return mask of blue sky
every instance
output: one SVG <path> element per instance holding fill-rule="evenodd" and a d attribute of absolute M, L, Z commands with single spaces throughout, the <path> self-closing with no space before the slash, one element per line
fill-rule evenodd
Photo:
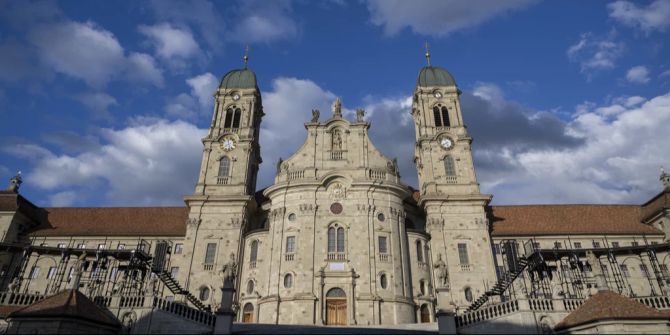
<path fill-rule="evenodd" d="M 250 67 L 256 72 L 263 95 L 265 114 L 261 136 L 263 163 L 258 187 L 272 183 L 274 162 L 296 150 L 305 138 L 303 123 L 309 119 L 312 107 L 327 111 L 335 97 L 340 96 L 349 115 L 356 108 L 367 109 L 373 141 L 388 157 L 398 157 L 403 180 L 416 186 L 416 175 L 411 160 L 415 133 L 407 112 L 417 73 L 425 64 L 423 44 L 429 42 L 433 64 L 450 70 L 462 91 L 463 116 L 474 141 L 474 156 L 482 192 L 494 194 L 494 204 L 559 203 L 641 203 L 660 190 L 659 166 L 670 166 L 670 44 L 670 1 L 454 1 L 450 0 L 396 1 L 157 1 L 71 1 L 0 1 L 0 134 L 0 180 L 7 180 L 21 169 L 25 182 L 20 192 L 40 206 L 145 206 L 182 204 L 181 196 L 193 192 L 203 146 L 199 142 L 211 120 L 212 93 L 219 79 L 229 70 L 241 67 L 244 47 L 250 45 Z"/>

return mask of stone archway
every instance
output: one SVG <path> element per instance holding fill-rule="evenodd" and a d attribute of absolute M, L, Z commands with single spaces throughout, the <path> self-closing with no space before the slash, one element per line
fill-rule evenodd
<path fill-rule="evenodd" d="M 327 292 L 326 297 L 326 325 L 347 325 L 347 301 L 345 292 L 340 288 L 332 288 Z"/>

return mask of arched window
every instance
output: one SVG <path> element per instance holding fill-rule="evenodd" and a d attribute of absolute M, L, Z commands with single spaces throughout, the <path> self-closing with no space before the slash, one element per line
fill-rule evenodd
<path fill-rule="evenodd" d="M 344 247 L 344 228 L 341 227 L 337 229 L 337 252 L 344 252 L 345 248 Z"/>
<path fill-rule="evenodd" d="M 257 240 L 253 240 L 250 247 L 250 264 L 252 268 L 256 266 L 257 257 L 258 249 L 258 242 Z"/>
<path fill-rule="evenodd" d="M 446 127 L 450 127 L 450 120 L 448 115 L 448 111 L 447 107 L 443 106 L 442 106 L 441 110 L 442 114 L 443 126 Z"/>
<path fill-rule="evenodd" d="M 255 285 L 253 280 L 249 280 L 247 284 L 247 289 L 246 287 L 247 294 L 252 294 L 254 290 L 255 286 Z"/>
<path fill-rule="evenodd" d="M 441 127 L 442 125 L 440 110 L 438 106 L 435 106 L 433 109 L 434 119 L 436 128 L 437 127 Z"/>
<path fill-rule="evenodd" d="M 423 304 L 420 308 L 420 317 L 421 323 L 429 323 L 430 321 L 430 311 L 427 304 Z"/>
<path fill-rule="evenodd" d="M 290 273 L 289 273 L 284 276 L 284 287 L 288 289 L 293 287 L 293 275 Z"/>
<path fill-rule="evenodd" d="M 386 289 L 388 284 L 386 274 L 383 274 L 383 272 L 380 276 L 380 285 L 382 289 Z"/>
<path fill-rule="evenodd" d="M 245 323 L 252 323 L 254 322 L 253 318 L 254 308 L 252 304 L 248 303 L 244 305 L 243 310 L 243 315 L 242 322 Z"/>
<path fill-rule="evenodd" d="M 466 287 L 464 291 L 464 293 L 466 301 L 471 302 L 473 301 L 473 297 L 471 288 L 470 287 Z"/>
<path fill-rule="evenodd" d="M 220 159 L 219 166 L 219 171 L 218 176 L 222 177 L 226 177 L 229 176 L 230 172 L 230 159 L 226 156 L 225 156 Z"/>
<path fill-rule="evenodd" d="M 340 288 L 338 288 L 336 287 L 329 290 L 326 295 L 327 298 L 342 298 L 346 297 L 346 295 L 344 291 Z"/>
<path fill-rule="evenodd" d="M 424 254 L 425 258 L 424 258 L 426 262 L 429 262 L 430 256 L 430 252 L 429 248 L 427 244 L 424 244 Z"/>
<path fill-rule="evenodd" d="M 448 156 L 447 155 L 444 159 L 445 171 L 447 176 L 456 176 L 456 172 L 455 165 L 453 158 L 454 157 Z"/>
<path fill-rule="evenodd" d="M 421 294 L 424 296 L 427 294 L 427 289 L 425 280 L 420 280 L 419 282 L 419 286 Z"/>
<path fill-rule="evenodd" d="M 199 296 L 200 300 L 202 301 L 206 301 L 209 299 L 210 293 L 210 289 L 207 287 L 203 287 L 200 289 Z"/>
<path fill-rule="evenodd" d="M 233 116 L 234 112 L 232 108 L 228 108 L 226 111 L 224 126 L 224 128 L 230 128 L 232 124 Z"/>
<path fill-rule="evenodd" d="M 237 107 L 234 111 L 234 116 L 232 124 L 232 128 L 239 128 L 241 115 L 241 110 L 238 108 Z"/>
<path fill-rule="evenodd" d="M 422 241 L 418 240 L 416 242 L 416 247 L 417 261 L 420 262 L 424 262 L 424 255 L 423 250 L 421 246 L 421 242 Z"/>
<path fill-rule="evenodd" d="M 336 232 L 335 228 L 332 227 L 328 229 L 328 252 L 335 252 L 336 248 L 336 244 L 335 240 L 336 236 Z"/>

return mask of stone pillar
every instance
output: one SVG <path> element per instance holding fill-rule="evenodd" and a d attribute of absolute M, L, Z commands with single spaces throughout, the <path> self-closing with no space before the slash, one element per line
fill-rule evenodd
<path fill-rule="evenodd" d="M 232 307 L 233 303 L 233 299 L 235 294 L 235 290 L 233 285 L 231 281 L 226 280 L 224 285 L 221 289 L 222 295 L 221 304 L 219 310 L 216 311 L 216 322 L 213 334 L 232 334 L 232 325 L 234 320 L 235 314 Z"/>
<path fill-rule="evenodd" d="M 456 315 L 453 310 L 449 310 L 439 309 L 436 314 L 438 326 L 438 334 L 442 335 L 443 334 L 457 334 L 456 321 Z"/>

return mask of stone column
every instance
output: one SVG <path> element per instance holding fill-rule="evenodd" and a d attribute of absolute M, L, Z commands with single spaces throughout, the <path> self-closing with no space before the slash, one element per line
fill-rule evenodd
<path fill-rule="evenodd" d="M 216 312 L 216 322 L 213 334 L 232 334 L 232 325 L 234 320 L 235 314 L 232 307 L 233 303 L 233 299 L 235 294 L 235 290 L 233 285 L 231 281 L 226 281 L 223 287 L 221 287 L 221 291 L 222 295 L 220 308 Z"/>

